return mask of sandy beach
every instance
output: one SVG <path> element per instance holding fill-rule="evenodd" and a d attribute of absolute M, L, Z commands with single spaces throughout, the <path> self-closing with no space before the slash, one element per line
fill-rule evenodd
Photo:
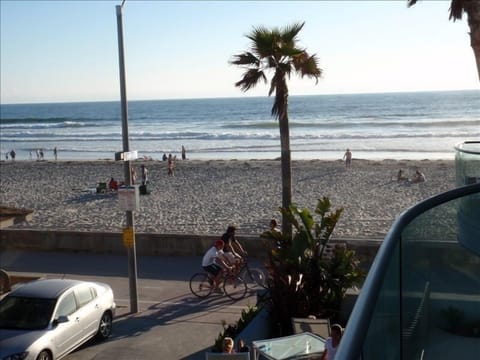
<path fill-rule="evenodd" d="M 239 234 L 251 235 L 263 233 L 272 217 L 280 218 L 278 208 L 281 204 L 281 176 L 279 160 L 177 161 L 174 178 L 167 176 L 167 163 L 160 161 L 137 161 L 133 162 L 139 178 L 141 163 L 147 166 L 149 177 L 149 195 L 140 196 L 140 209 L 135 214 L 135 230 L 140 233 L 169 233 L 221 235 L 228 224 L 237 224 Z M 453 160 L 399 160 L 375 161 L 354 159 L 352 167 L 346 170 L 343 161 L 293 161 L 293 203 L 300 207 L 314 208 L 319 197 L 328 196 L 335 207 L 344 207 L 344 213 L 334 233 L 336 238 L 380 239 L 384 237 L 397 215 L 419 201 L 453 188 L 455 180 L 455 169 Z M 117 179 L 123 179 L 123 163 L 110 161 L 41 161 L 23 161 L 9 162 L 1 161 L 0 205 L 34 210 L 32 222 L 15 225 L 14 228 L 83 231 L 121 231 L 125 222 L 125 213 L 120 208 L 117 194 L 97 194 L 90 191 L 97 183 L 113 177 Z M 427 182 L 420 184 L 399 184 L 395 179 L 398 170 L 403 169 L 406 175 L 411 177 L 417 168 L 426 174 Z"/>

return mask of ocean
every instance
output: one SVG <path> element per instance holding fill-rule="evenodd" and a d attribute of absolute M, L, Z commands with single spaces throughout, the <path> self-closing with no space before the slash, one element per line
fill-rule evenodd
<path fill-rule="evenodd" d="M 337 95 L 289 96 L 290 141 L 293 159 L 341 159 L 347 147 L 351 149 L 354 158 L 373 159 L 454 159 L 454 144 L 464 141 L 480 139 L 480 91 L 462 91 Z M 128 127 L 131 150 L 137 150 L 140 157 L 160 159 L 164 153 L 180 156 L 181 146 L 185 146 L 188 159 L 275 159 L 280 157 L 279 122 L 270 115 L 273 97 L 257 97 L 169 100 L 128 101 Z M 120 102 L 102 102 L 26 104 L 0 104 L 0 150 L 4 160 L 6 152 L 14 149 L 18 160 L 36 159 L 36 150 L 43 149 L 46 160 L 53 159 L 53 149 L 57 147 L 59 160 L 83 160 L 114 159 L 114 153 L 123 150 Z"/>

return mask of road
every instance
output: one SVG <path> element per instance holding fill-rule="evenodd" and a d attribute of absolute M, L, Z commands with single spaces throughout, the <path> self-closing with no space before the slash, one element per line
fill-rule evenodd
<path fill-rule="evenodd" d="M 232 324 L 239 319 L 242 310 L 256 302 L 255 292 L 251 291 L 246 298 L 235 302 L 222 295 L 213 294 L 205 300 L 199 300 L 190 293 L 188 282 L 191 275 L 200 269 L 201 257 L 177 257 L 143 256 L 137 258 L 138 313 L 134 314 L 130 313 L 130 297 L 127 256 L 61 252 L 34 252 L 4 251 L 0 254 L 0 266 L 10 272 L 51 278 L 62 277 L 85 280 L 105 282 L 113 288 L 117 308 L 112 337 L 106 342 L 89 342 L 65 358 L 69 360 L 138 359 L 187 359 L 191 360 L 204 359 L 204 354 L 213 344 L 217 336 L 223 329 L 222 323 Z"/>

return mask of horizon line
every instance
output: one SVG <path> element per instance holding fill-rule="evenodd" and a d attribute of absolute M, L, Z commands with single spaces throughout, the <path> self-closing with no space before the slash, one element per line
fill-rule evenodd
<path fill-rule="evenodd" d="M 480 91 L 480 89 L 444 89 L 442 90 L 412 90 L 408 91 L 406 90 L 398 91 L 396 90 L 379 92 L 379 91 L 370 92 L 336 93 L 314 94 L 303 94 L 289 95 L 289 97 L 327 96 L 340 96 L 363 95 L 399 94 L 414 93 L 423 93 L 446 92 L 457 92 L 476 91 Z M 136 99 L 126 100 L 129 102 L 156 101 L 174 101 L 197 100 L 235 99 L 249 98 L 256 99 L 273 97 L 267 95 L 263 96 L 246 94 L 243 96 L 227 96 L 207 97 L 163 98 L 154 98 Z M 105 103 L 120 102 L 120 98 L 113 100 L 84 100 L 62 101 L 49 101 L 27 102 L 19 102 L 3 103 L 0 99 L 0 106 L 7 105 L 30 105 L 53 104 L 91 103 Z"/>

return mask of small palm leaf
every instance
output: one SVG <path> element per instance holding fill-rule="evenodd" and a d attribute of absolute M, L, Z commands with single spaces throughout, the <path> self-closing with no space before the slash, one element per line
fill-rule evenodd
<path fill-rule="evenodd" d="M 255 55 L 250 52 L 246 52 L 238 55 L 235 55 L 230 63 L 234 65 L 249 65 L 259 67 L 261 62 L 260 61 Z"/>
<path fill-rule="evenodd" d="M 256 69 L 249 69 L 244 73 L 243 78 L 239 81 L 235 83 L 235 86 L 240 88 L 243 91 L 247 91 L 253 87 L 261 80 L 265 81 L 266 83 L 266 78 L 263 72 L 263 71 Z"/>

